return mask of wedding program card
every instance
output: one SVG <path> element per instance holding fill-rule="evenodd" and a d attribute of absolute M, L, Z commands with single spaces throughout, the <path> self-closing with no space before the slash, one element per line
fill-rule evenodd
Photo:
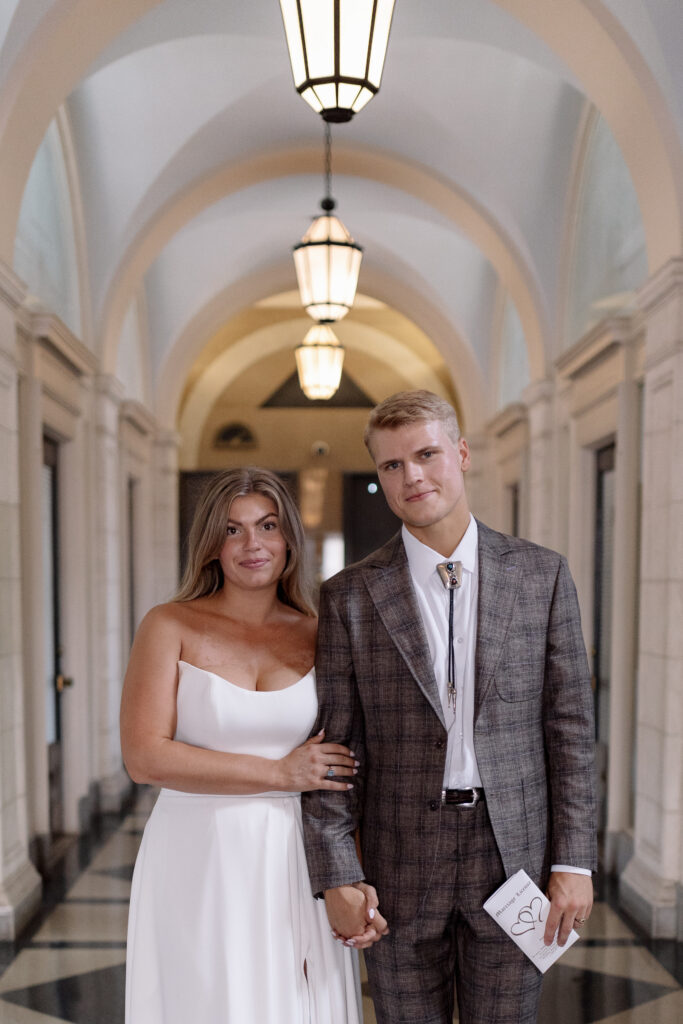
<path fill-rule="evenodd" d="M 546 946 L 543 940 L 546 920 L 550 902 L 524 870 L 520 870 L 506 881 L 484 904 L 484 908 L 543 974 L 580 936 L 572 929 L 564 946 L 558 946 L 556 936 L 551 946 Z"/>

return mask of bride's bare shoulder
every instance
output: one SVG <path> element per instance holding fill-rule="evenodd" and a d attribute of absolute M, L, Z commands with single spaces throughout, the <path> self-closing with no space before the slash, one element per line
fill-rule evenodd
<path fill-rule="evenodd" d="M 152 607 L 145 615 L 140 625 L 140 630 L 145 632 L 152 631 L 173 631 L 187 625 L 193 621 L 201 610 L 196 607 L 200 601 L 176 602 L 172 601 Z"/>

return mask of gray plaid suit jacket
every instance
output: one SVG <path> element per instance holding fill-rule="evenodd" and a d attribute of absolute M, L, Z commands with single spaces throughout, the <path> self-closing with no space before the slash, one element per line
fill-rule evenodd
<path fill-rule="evenodd" d="M 322 586 L 316 669 L 320 712 L 314 729 L 326 728 L 326 740 L 347 743 L 361 762 L 353 791 L 345 793 L 320 790 L 303 794 L 304 835 L 313 893 L 365 878 L 377 887 L 382 911 L 393 925 L 415 921 L 429 883 L 438 847 L 447 730 L 400 533 L 380 549 Z M 576 592 L 565 559 L 553 551 L 498 533 L 479 523 L 479 587 L 475 677 L 475 752 L 496 840 L 507 876 L 522 868 L 544 887 L 552 863 L 597 869 L 593 702 Z M 354 834 L 360 828 L 363 867 L 358 862 Z"/>

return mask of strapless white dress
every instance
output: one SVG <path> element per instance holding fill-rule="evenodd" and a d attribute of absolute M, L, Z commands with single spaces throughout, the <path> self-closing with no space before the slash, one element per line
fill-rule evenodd
<path fill-rule="evenodd" d="M 357 954 L 332 938 L 323 902 L 312 897 L 303 844 L 299 793 L 272 792 L 249 796 L 205 796 L 162 789 L 145 829 L 134 871 L 129 918 L 126 985 L 126 1024 L 359 1024 L 362 1020 Z M 176 739 L 210 749 L 280 758 L 307 739 L 315 719 L 317 703 L 313 670 L 287 689 L 269 692 L 247 691 L 208 671 L 180 661 Z"/>

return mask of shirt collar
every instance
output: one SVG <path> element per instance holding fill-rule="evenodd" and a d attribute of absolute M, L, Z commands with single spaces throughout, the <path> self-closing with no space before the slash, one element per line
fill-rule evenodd
<path fill-rule="evenodd" d="M 461 561 L 464 570 L 470 573 L 475 573 L 478 543 L 478 531 L 476 521 L 470 514 L 470 521 L 465 533 L 454 551 L 448 559 L 421 542 L 403 524 L 402 531 L 402 537 L 408 561 L 409 569 L 414 579 L 422 584 L 426 584 L 432 575 L 436 575 L 436 567 L 438 563 L 449 560 L 456 561 Z"/>

